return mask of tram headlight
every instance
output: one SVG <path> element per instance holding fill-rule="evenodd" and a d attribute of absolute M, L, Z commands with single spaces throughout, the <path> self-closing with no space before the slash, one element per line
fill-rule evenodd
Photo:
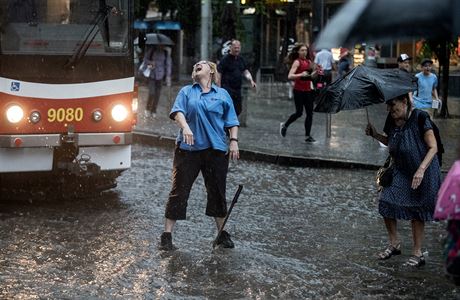
<path fill-rule="evenodd" d="M 99 110 L 97 110 L 93 112 L 92 116 L 94 121 L 98 122 L 102 120 L 103 116 L 102 117 L 102 112 Z"/>
<path fill-rule="evenodd" d="M 35 124 L 39 122 L 41 118 L 40 113 L 38 111 L 34 111 L 30 114 L 29 119 L 30 121 Z"/>
<path fill-rule="evenodd" d="M 24 112 L 23 110 L 20 106 L 16 105 L 12 105 L 6 110 L 6 114 L 7 118 L 10 123 L 16 123 L 20 122 L 23 118 L 24 116 Z"/>
<path fill-rule="evenodd" d="M 112 117 L 115 121 L 120 122 L 124 121 L 127 117 L 128 115 L 128 111 L 123 105 L 119 104 L 116 104 L 112 109 L 112 113 L 111 111 Z"/>

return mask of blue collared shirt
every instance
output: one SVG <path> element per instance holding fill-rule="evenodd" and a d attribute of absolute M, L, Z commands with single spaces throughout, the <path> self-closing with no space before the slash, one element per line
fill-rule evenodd
<path fill-rule="evenodd" d="M 209 92 L 203 93 L 201 87 L 197 82 L 196 84 L 184 86 L 179 92 L 170 113 L 170 118 L 174 119 L 175 113 L 180 112 L 184 114 L 186 121 L 194 135 L 194 145 L 187 145 L 183 140 L 182 129 L 179 132 L 175 143 L 180 143 L 180 148 L 184 150 L 195 151 L 202 150 L 210 148 L 226 152 L 228 148 L 225 129 L 240 125 L 231 98 L 226 90 L 213 84 Z"/>

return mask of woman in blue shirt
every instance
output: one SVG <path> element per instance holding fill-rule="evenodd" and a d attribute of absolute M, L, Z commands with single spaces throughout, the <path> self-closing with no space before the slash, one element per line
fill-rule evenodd
<path fill-rule="evenodd" d="M 214 217 L 219 231 L 227 214 L 226 195 L 226 180 L 228 168 L 228 159 L 239 159 L 238 138 L 237 140 L 239 123 L 231 98 L 226 90 L 215 85 L 217 73 L 215 64 L 207 61 L 200 61 L 194 65 L 192 75 L 194 83 L 183 87 L 179 92 L 170 113 L 170 118 L 176 121 L 180 128 L 176 141 L 173 165 L 173 181 L 165 211 L 165 229 L 160 238 L 159 250 L 174 250 L 171 233 L 177 220 L 182 220 L 186 219 L 187 202 L 191 188 L 200 171 L 204 179 L 207 192 L 207 200 L 206 215 Z M 223 231 L 217 244 L 227 248 L 233 248 L 234 245 L 227 231 Z M 229 137 L 229 146 L 227 142 L 227 133 Z"/>

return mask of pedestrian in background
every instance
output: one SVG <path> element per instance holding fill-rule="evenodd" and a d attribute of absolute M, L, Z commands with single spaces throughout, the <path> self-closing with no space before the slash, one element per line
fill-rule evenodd
<path fill-rule="evenodd" d="M 364 65 L 370 67 L 376 68 L 378 67 L 377 62 L 376 50 L 375 47 L 366 47 L 365 50 L 365 60 Z"/>
<path fill-rule="evenodd" d="M 410 62 L 412 59 L 410 56 L 405 53 L 403 53 L 399 55 L 397 59 L 398 67 L 399 69 L 410 73 L 411 71 L 411 67 Z M 411 91 L 408 95 L 413 107 L 415 107 L 413 98 L 413 94 Z"/>
<path fill-rule="evenodd" d="M 426 221 L 432 221 L 436 202 L 437 193 L 441 184 L 440 173 L 440 167 L 437 155 L 437 143 L 429 117 L 426 112 L 417 109 L 413 109 L 407 93 L 387 102 L 387 107 L 392 119 L 384 125 L 384 134 L 378 133 L 374 127 L 369 123 L 365 133 L 387 146 L 393 162 L 392 180 L 390 185 L 382 189 L 379 195 L 379 212 L 383 217 L 388 235 L 389 243 L 386 249 L 378 254 L 378 259 L 385 260 L 401 253 L 400 241 L 397 230 L 397 219 L 410 220 L 412 227 L 412 240 L 413 244 L 412 255 L 404 265 L 418 267 L 425 265 L 425 258 L 422 251 L 422 245 L 424 238 L 424 227 Z"/>
<path fill-rule="evenodd" d="M 163 45 L 157 45 L 148 47 L 143 59 L 143 66 L 151 70 L 147 78 L 148 84 L 148 98 L 146 108 L 144 112 L 145 117 L 156 117 L 158 103 L 160 98 L 163 82 L 166 78 L 166 84 L 169 88 L 171 84 L 171 76 L 172 62 L 169 47 L 168 49 Z"/>
<path fill-rule="evenodd" d="M 332 53 L 329 49 L 323 49 L 317 53 L 315 57 L 314 62 L 316 65 L 322 66 L 321 67 L 323 71 L 324 80 L 328 86 L 332 81 L 332 70 L 335 69 L 335 64 Z"/>
<path fill-rule="evenodd" d="M 192 75 L 194 83 L 183 87 L 179 92 L 170 113 L 170 118 L 176 121 L 180 128 L 176 141 L 173 164 L 173 181 L 165 211 L 165 228 L 160 238 L 159 250 L 174 250 L 175 247 L 172 242 L 172 232 L 176 221 L 186 219 L 187 204 L 191 188 L 201 170 L 207 192 L 207 198 L 206 215 L 214 217 L 219 232 L 227 213 L 226 196 L 226 182 L 228 167 L 228 159 L 239 159 L 238 138 L 238 119 L 234 109 L 232 100 L 226 90 L 216 85 L 216 64 L 206 61 L 200 61 L 194 65 Z M 217 243 L 225 248 L 233 248 L 234 244 L 229 233 L 223 230 Z M 229 137 L 229 145 L 227 145 L 227 133 Z"/>
<path fill-rule="evenodd" d="M 417 108 L 425 110 L 433 117 L 433 98 L 440 102 L 437 91 L 438 80 L 436 75 L 431 72 L 432 68 L 433 62 L 430 58 L 424 58 L 421 62 L 422 71 L 416 74 L 418 81 L 418 88 L 413 94 L 413 98 L 416 109 Z"/>
<path fill-rule="evenodd" d="M 351 68 L 351 64 L 349 54 L 349 52 L 347 48 L 340 48 L 340 51 L 338 65 L 338 78 L 342 78 Z"/>
<path fill-rule="evenodd" d="M 411 67 L 410 62 L 412 59 L 410 56 L 405 53 L 403 53 L 399 55 L 397 59 L 398 67 L 400 69 L 409 72 L 411 72 Z"/>
<path fill-rule="evenodd" d="M 302 116 L 305 107 L 306 115 L 304 124 L 305 132 L 305 142 L 315 142 L 315 139 L 311 135 L 311 130 L 313 118 L 314 92 L 312 79 L 316 76 L 316 73 L 314 64 L 310 59 L 308 47 L 304 44 L 297 44 L 292 50 L 288 57 L 292 64 L 287 78 L 294 81 L 294 88 L 293 92 L 294 94 L 295 112 L 290 116 L 286 122 L 280 124 L 280 136 L 285 137 L 289 126 L 295 121 Z"/>
<path fill-rule="evenodd" d="M 256 88 L 256 84 L 253 79 L 246 62 L 240 54 L 241 50 L 241 43 L 237 40 L 232 40 L 229 53 L 225 55 L 219 63 L 217 69 L 220 74 L 220 86 L 228 91 L 233 101 L 237 116 L 241 115 L 242 109 L 242 83 L 243 77 L 249 81 L 252 88 Z"/>

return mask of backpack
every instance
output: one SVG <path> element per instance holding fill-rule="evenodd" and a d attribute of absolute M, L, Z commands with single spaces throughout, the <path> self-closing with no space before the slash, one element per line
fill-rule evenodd
<path fill-rule="evenodd" d="M 437 126 L 430 117 L 428 113 L 424 111 L 420 111 L 418 115 L 418 122 L 419 130 L 422 136 L 422 140 L 423 140 L 424 130 L 423 130 L 426 118 L 428 118 L 430 121 L 437 144 L 437 149 L 438 149 L 437 153 L 439 165 L 442 166 L 442 156 L 445 151 L 442 143 L 440 134 L 439 129 Z"/>

